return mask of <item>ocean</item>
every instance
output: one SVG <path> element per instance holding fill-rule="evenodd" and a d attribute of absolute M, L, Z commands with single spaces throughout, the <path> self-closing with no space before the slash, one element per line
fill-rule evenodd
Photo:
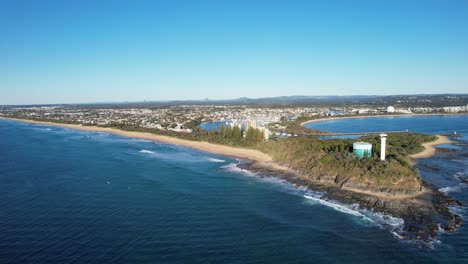
<path fill-rule="evenodd" d="M 240 169 L 237 165 L 242 161 L 178 146 L 98 132 L 79 131 L 59 127 L 0 120 L 0 243 L 0 263 L 468 263 L 468 230 L 465 224 L 457 233 L 441 233 L 430 249 L 424 250 L 410 242 L 400 240 L 396 231 L 403 223 L 398 219 L 361 210 L 350 205 L 341 205 L 317 199 L 321 194 L 302 188 L 295 188 L 272 175 L 261 175 Z M 452 145 L 440 146 L 453 151 L 444 151 L 431 158 L 421 160 L 418 167 L 425 179 L 460 200 L 468 202 L 467 188 L 460 181 L 460 177 L 467 176 L 468 140 L 465 136 Z M 433 133 L 458 131 L 468 135 L 467 116 L 443 117 L 436 123 L 431 118 L 411 117 L 412 124 L 426 122 L 426 132 Z M 370 126 L 379 126 L 386 119 L 372 118 Z M 335 120 L 333 126 L 341 122 L 349 126 L 348 120 Z M 453 208 L 465 216 L 466 208 Z M 328 122 L 313 124 L 324 126 Z"/>

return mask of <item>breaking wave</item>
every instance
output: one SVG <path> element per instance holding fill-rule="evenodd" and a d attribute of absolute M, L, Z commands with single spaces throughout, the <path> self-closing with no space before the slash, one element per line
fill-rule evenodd
<path fill-rule="evenodd" d="M 455 186 L 447 187 L 440 188 L 439 191 L 447 195 L 447 194 L 452 193 L 457 193 L 462 192 L 462 190 L 467 188 L 467 185 L 465 183 L 461 183 Z"/>
<path fill-rule="evenodd" d="M 222 163 L 226 162 L 225 160 L 217 159 L 216 158 L 204 157 L 207 161 L 218 163 Z"/>
<path fill-rule="evenodd" d="M 366 223 L 375 224 L 381 228 L 390 231 L 395 237 L 399 239 L 403 239 L 402 232 L 403 234 L 404 221 L 403 219 L 386 214 L 373 212 L 365 209 L 360 209 L 357 204 L 347 205 L 343 204 L 333 201 L 328 201 L 320 198 L 304 195 L 304 198 L 308 199 L 320 204 L 331 208 L 337 211 L 357 217 L 365 221 Z"/>
<path fill-rule="evenodd" d="M 363 218 L 367 218 L 367 219 L 372 221 L 372 220 L 368 218 L 357 210 L 354 210 L 348 207 L 337 203 L 331 202 L 318 198 L 306 195 L 303 195 L 304 198 L 317 202 L 321 204 L 332 208 L 336 210 L 337 211 L 348 214 Z"/>
<path fill-rule="evenodd" d="M 177 152 L 179 153 L 161 153 L 149 150 L 143 149 L 138 152 L 140 153 L 147 154 L 153 156 L 157 156 L 159 159 L 166 160 L 173 162 L 205 162 L 222 163 L 226 162 L 225 160 L 213 158 L 211 157 L 194 155 L 187 153 L 181 152 L 183 153 Z"/>
<path fill-rule="evenodd" d="M 238 163 L 232 163 L 221 167 L 224 169 L 231 172 L 243 174 L 244 175 L 253 177 L 254 176 L 258 175 L 258 174 L 242 168 L 238 167 Z"/>
<path fill-rule="evenodd" d="M 456 179 L 461 182 L 458 185 L 445 187 L 439 189 L 439 191 L 445 194 L 453 193 L 457 193 L 461 192 L 468 187 L 467 183 L 466 182 L 468 181 L 466 177 L 464 172 L 458 172 L 453 175 L 455 179 Z"/>
<path fill-rule="evenodd" d="M 141 153 L 156 155 L 158 154 L 156 152 L 143 149 L 143 150 L 138 151 Z"/>

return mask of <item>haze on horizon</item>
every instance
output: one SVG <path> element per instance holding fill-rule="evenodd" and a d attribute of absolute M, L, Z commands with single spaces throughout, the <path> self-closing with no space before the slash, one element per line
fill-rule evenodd
<path fill-rule="evenodd" d="M 454 0 L 373 1 L 369 0 L 343 1 L 334 0 L 326 1 L 247 1 L 185 0 L 125 1 L 19 1 L 0 2 L 0 104 L 81 103 L 111 101 L 230 99 L 244 96 L 254 98 L 293 95 L 380 95 L 405 94 L 468 93 L 468 1 Z"/>

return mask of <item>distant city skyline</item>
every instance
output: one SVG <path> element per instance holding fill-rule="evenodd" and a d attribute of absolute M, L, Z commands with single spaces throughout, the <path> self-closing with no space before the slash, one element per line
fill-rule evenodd
<path fill-rule="evenodd" d="M 343 1 L 244 1 L 202 1 L 53 1 L 3 1 L 0 6 L 0 105 L 21 104 L 83 103 L 129 101 L 155 101 L 251 98 L 300 95 L 312 96 L 331 95 L 374 95 L 468 93 L 468 1 L 454 0 L 373 1 L 369 0 Z"/>

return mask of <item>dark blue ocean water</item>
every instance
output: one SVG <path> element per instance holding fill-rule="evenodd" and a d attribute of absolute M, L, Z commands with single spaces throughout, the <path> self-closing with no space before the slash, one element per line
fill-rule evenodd
<path fill-rule="evenodd" d="M 398 220 L 309 199 L 304 196 L 314 197 L 315 193 L 304 189 L 295 189 L 282 181 L 241 170 L 235 165 L 240 161 L 182 147 L 102 133 L 78 131 L 55 127 L 0 120 L 0 263 L 468 263 L 468 229 L 464 226 L 458 233 L 442 234 L 431 250 L 425 251 L 407 242 L 400 241 L 392 232 L 400 224 Z M 456 173 L 466 173 L 466 157 L 446 159 L 440 155 L 424 163 L 444 171 L 427 176 L 434 182 L 439 183 L 441 188 L 455 184 L 455 180 L 447 180 Z M 454 190 L 453 195 L 467 202 L 466 191 L 462 186 L 459 191 Z M 466 148 L 462 145 L 453 148 Z"/>

